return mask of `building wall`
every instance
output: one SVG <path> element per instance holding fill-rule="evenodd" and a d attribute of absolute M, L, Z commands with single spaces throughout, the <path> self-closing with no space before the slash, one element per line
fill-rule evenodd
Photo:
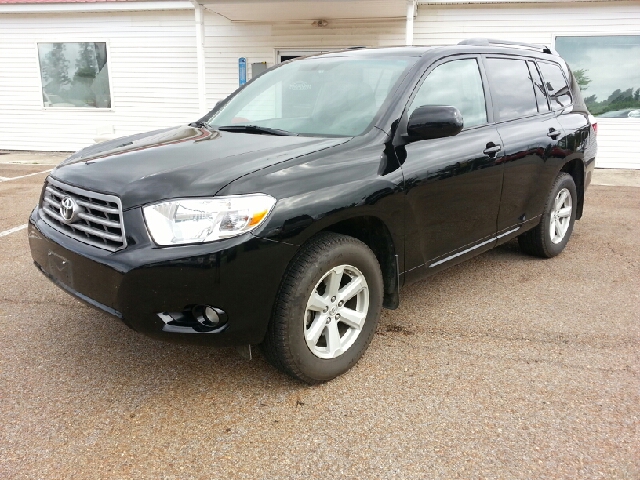
<path fill-rule="evenodd" d="M 640 34 L 640 2 L 607 1 L 600 2 L 547 3 L 451 5 L 420 5 L 414 25 L 414 44 L 422 45 L 454 44 L 466 38 L 484 37 L 550 45 L 554 45 L 554 35 Z M 640 119 L 599 118 L 598 123 L 599 132 L 598 137 L 599 150 L 596 166 L 604 168 L 629 168 L 640 169 Z"/>
<path fill-rule="evenodd" d="M 92 144 L 98 132 L 114 130 L 117 135 L 124 135 L 187 122 L 198 118 L 197 68 L 194 17 L 193 11 L 157 12 L 36 14 L 0 14 L 0 148 L 20 150 L 71 151 Z M 108 45 L 108 63 L 112 102 L 112 108 L 108 110 L 69 108 L 43 108 L 36 42 L 81 41 L 106 41 Z"/>
<path fill-rule="evenodd" d="M 192 121 L 199 118 L 194 10 L 176 11 L 43 14 L 0 14 L 0 149 L 16 150 L 73 151 L 93 143 L 97 135 L 112 131 L 120 136 Z M 207 12 L 205 34 L 207 97 L 210 108 L 238 87 L 238 58 L 244 56 L 249 63 L 266 62 L 269 67 L 275 65 L 277 49 L 307 49 L 397 45 L 404 43 L 404 21 L 332 21 L 327 27 L 317 28 L 306 22 L 272 25 L 233 23 L 215 13 Z M 59 42 L 106 41 L 108 45 L 108 59 L 112 108 L 107 110 L 70 108 L 44 108 L 42 103 L 40 71 L 37 55 L 37 42 Z"/>
<path fill-rule="evenodd" d="M 176 11 L 43 14 L 0 14 L 0 149 L 59 151 L 75 150 L 92 143 L 98 134 L 112 131 L 119 136 L 187 122 L 199 118 L 194 10 Z M 640 2 L 617 1 L 613 2 L 524 3 L 453 5 L 419 5 L 414 27 L 414 43 L 418 45 L 449 44 L 471 37 L 489 37 L 536 43 L 553 44 L 554 35 L 631 33 L 640 34 Z M 294 22 L 274 24 L 234 23 L 207 10 L 205 17 L 206 93 L 209 108 L 238 87 L 238 57 L 246 57 L 249 63 L 266 62 L 269 67 L 275 64 L 278 49 L 328 49 L 355 46 L 386 46 L 404 44 L 405 20 L 333 20 L 325 27 L 317 27 L 308 22 Z M 67 108 L 43 108 L 36 43 L 57 41 L 107 41 L 112 107 L 107 110 Z M 640 119 L 603 119 L 599 120 L 599 167 L 640 168 Z"/>

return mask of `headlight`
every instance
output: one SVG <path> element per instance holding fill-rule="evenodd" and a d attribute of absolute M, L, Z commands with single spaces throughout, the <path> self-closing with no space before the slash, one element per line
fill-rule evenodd
<path fill-rule="evenodd" d="M 239 235 L 255 228 L 263 222 L 277 201 L 271 196 L 263 194 L 252 194 L 248 195 L 204 198 L 180 199 L 162 202 L 144 207 L 143 211 L 149 233 L 155 243 L 161 246 L 208 242 Z"/>

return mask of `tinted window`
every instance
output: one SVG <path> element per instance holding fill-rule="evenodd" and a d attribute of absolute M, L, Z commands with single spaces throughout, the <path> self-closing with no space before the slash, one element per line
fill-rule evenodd
<path fill-rule="evenodd" d="M 571 104 L 571 98 L 565 78 L 560 67 L 556 64 L 552 64 L 544 62 L 539 62 L 540 69 L 548 92 L 552 110 L 555 110 Z"/>
<path fill-rule="evenodd" d="M 542 80 L 536 66 L 534 62 L 530 61 L 526 61 L 529 68 L 530 76 L 533 82 L 535 95 L 539 112 L 547 112 L 550 110 L 544 88 Z"/>
<path fill-rule="evenodd" d="M 455 106 L 462 113 L 465 128 L 483 124 L 487 121 L 484 91 L 477 61 L 473 59 L 463 59 L 449 62 L 436 67 L 428 76 L 420 87 L 412 103 L 409 113 L 421 106 L 428 105 L 448 105 Z"/>
<path fill-rule="evenodd" d="M 640 35 L 593 35 L 595 36 L 556 37 L 556 49 L 567 62 L 571 68 L 575 79 L 583 93 L 585 103 L 593 115 L 620 118 L 640 118 Z"/>
<path fill-rule="evenodd" d="M 537 113 L 538 109 L 533 84 L 525 60 L 488 58 L 486 62 L 489 77 L 494 94 L 493 99 L 498 109 L 500 122 Z"/>

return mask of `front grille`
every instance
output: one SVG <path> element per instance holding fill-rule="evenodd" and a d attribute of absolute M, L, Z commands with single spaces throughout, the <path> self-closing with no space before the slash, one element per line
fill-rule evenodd
<path fill-rule="evenodd" d="M 52 227 L 62 233 L 79 241 L 93 246 L 111 251 L 119 250 L 126 246 L 121 203 L 118 197 L 94 192 L 70 186 L 48 177 L 45 187 L 41 208 L 43 220 Z M 65 205 L 72 205 L 72 208 L 66 208 Z"/>

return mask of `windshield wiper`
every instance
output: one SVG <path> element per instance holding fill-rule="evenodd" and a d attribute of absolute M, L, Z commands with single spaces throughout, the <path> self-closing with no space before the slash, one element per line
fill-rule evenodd
<path fill-rule="evenodd" d="M 217 129 L 222 131 L 237 132 L 253 133 L 260 134 L 265 134 L 279 136 L 297 136 L 297 133 L 291 132 L 284 130 L 266 127 L 255 125 L 228 125 L 226 126 L 217 127 Z"/>

